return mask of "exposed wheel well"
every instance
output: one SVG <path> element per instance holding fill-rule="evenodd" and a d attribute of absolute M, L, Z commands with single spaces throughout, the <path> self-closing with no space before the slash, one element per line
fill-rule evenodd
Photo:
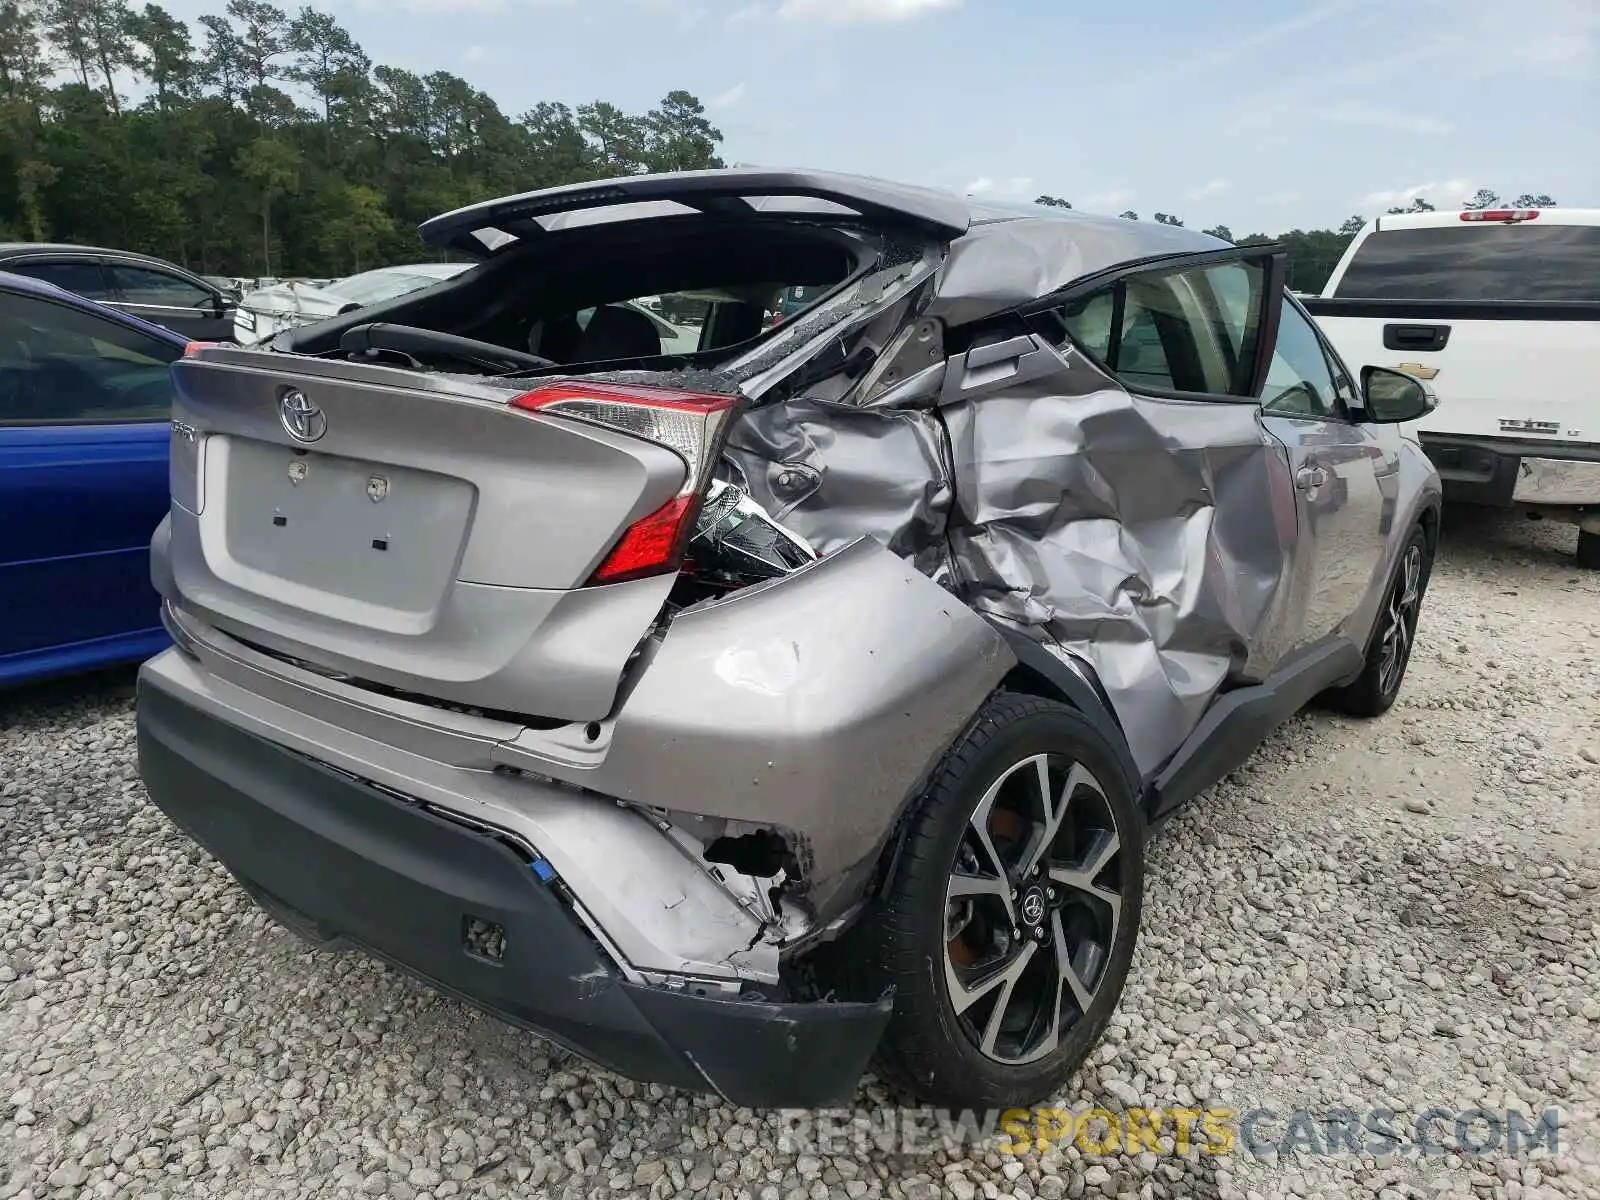
<path fill-rule="evenodd" d="M 1437 548 L 1440 535 L 1440 509 L 1434 505 L 1430 505 L 1421 512 L 1420 523 L 1426 535 L 1430 560 Z"/>

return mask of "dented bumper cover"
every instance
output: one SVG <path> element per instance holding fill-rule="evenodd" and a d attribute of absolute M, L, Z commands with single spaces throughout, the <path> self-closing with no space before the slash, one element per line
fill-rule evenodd
<path fill-rule="evenodd" d="M 146 678 L 141 681 L 138 713 L 140 765 L 152 796 L 175 822 L 225 864 L 263 906 L 312 941 L 363 949 L 442 991 L 513 1023 L 529 1028 L 601 1065 L 633 1078 L 715 1094 L 742 1106 L 812 1107 L 840 1103 L 853 1093 L 889 1017 L 890 997 L 871 1003 L 781 1002 L 744 995 L 699 994 L 625 979 L 569 908 L 545 865 L 495 836 L 338 772 L 208 714 Z"/>

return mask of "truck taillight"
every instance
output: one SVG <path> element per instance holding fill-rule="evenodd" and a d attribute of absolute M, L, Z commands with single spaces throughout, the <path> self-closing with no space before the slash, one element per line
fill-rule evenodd
<path fill-rule="evenodd" d="M 1506 210 L 1495 209 L 1466 211 L 1459 214 L 1462 221 L 1514 223 L 1538 218 L 1540 209 L 1528 209 Z"/>
<path fill-rule="evenodd" d="M 672 450 L 685 460 L 687 470 L 682 488 L 665 504 L 628 527 L 589 578 L 589 585 L 612 583 L 678 571 L 714 466 L 720 436 L 738 397 L 673 389 L 571 381 L 556 382 L 512 398 L 512 408 L 580 420 L 645 439 Z"/>

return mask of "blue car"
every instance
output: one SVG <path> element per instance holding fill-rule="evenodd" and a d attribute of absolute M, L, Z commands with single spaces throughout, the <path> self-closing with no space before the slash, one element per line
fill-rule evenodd
<path fill-rule="evenodd" d="M 187 344 L 182 336 L 39 281 L 0 271 L 0 685 L 139 661 L 169 644 L 159 618 L 160 601 L 149 576 L 149 541 L 169 506 L 170 364 L 182 356 Z"/>

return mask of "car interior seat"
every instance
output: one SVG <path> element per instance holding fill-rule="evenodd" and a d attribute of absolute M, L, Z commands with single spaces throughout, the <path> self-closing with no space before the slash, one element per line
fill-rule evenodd
<path fill-rule="evenodd" d="M 662 352 L 660 335 L 650 318 L 638 310 L 612 305 L 602 305 L 596 309 L 578 339 L 571 362 L 594 362 L 655 356 Z"/>

